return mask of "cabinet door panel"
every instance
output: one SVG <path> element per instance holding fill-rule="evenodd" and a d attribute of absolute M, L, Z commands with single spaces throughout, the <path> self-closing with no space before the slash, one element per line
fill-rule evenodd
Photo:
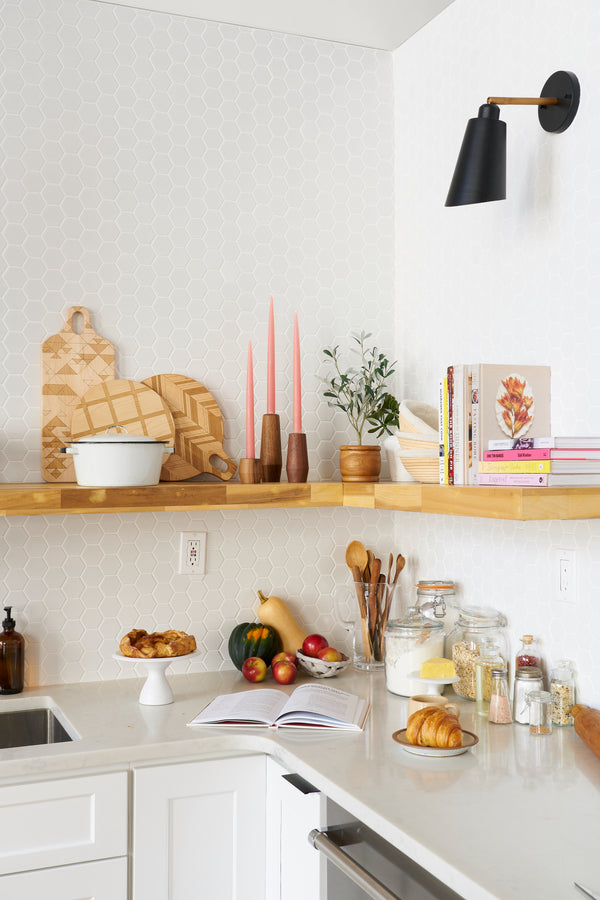
<path fill-rule="evenodd" d="M 312 829 L 326 827 L 326 797 L 301 779 L 289 774 L 280 764 L 269 758 L 267 762 L 267 842 L 266 857 L 267 887 L 266 900 L 318 900 L 326 895 L 326 865 L 324 857 L 308 842 L 308 835 Z"/>
<path fill-rule="evenodd" d="M 93 776 L 69 778 L 0 787 L 0 875 L 124 855 L 127 851 L 127 773 L 119 772 Z"/>
<path fill-rule="evenodd" d="M 265 763 L 264 756 L 257 756 L 141 768 L 134 770 L 133 886 L 133 900 L 196 900 L 200 896 L 231 900 L 247 900 L 249 885 L 253 896 L 261 897 L 264 890 Z"/>
<path fill-rule="evenodd" d="M 120 858 L 78 865 L 47 869 L 0 877 L 0 899 L 5 900 L 62 900 L 127 900 L 127 858 Z"/>

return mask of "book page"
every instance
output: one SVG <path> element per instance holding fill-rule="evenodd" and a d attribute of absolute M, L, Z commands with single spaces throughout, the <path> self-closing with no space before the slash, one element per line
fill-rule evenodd
<path fill-rule="evenodd" d="M 262 688 L 254 691 L 250 690 L 217 696 L 202 711 L 191 720 L 190 725 L 200 724 L 253 723 L 268 725 L 272 724 L 285 703 L 286 695 L 282 690 Z"/>
<path fill-rule="evenodd" d="M 289 698 L 277 720 L 280 723 L 292 721 L 310 721 L 327 720 L 332 723 L 359 726 L 364 718 L 366 703 L 363 699 L 338 689 L 321 684 L 317 685 L 306 684 L 298 687 Z"/>

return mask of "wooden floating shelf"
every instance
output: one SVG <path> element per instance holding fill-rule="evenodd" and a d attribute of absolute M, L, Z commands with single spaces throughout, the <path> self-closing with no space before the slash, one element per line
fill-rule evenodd
<path fill-rule="evenodd" d="M 201 482 L 167 482 L 151 487 L 107 488 L 88 488 L 70 484 L 25 483 L 21 484 L 0 484 L 0 516 L 62 515 L 75 514 L 278 508 L 348 507 L 515 520 L 587 519 L 600 517 L 600 487 L 544 488 L 478 487 L 445 486 L 411 483 L 343 484 L 339 482 L 292 484 L 285 483 L 251 484 Z"/>

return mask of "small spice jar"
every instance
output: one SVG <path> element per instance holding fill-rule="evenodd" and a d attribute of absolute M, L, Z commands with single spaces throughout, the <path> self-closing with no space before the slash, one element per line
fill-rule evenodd
<path fill-rule="evenodd" d="M 517 653 L 515 659 L 515 670 L 524 667 L 540 667 L 541 659 L 539 652 L 537 648 L 537 644 L 532 635 L 523 635 L 521 639 L 521 647 Z"/>
<path fill-rule="evenodd" d="M 512 722 L 509 694 L 507 671 L 506 668 L 493 668 L 492 673 L 491 694 L 488 718 L 490 723 L 501 724 L 508 724 Z"/>
<path fill-rule="evenodd" d="M 484 716 L 488 716 L 491 696 L 492 674 L 492 669 L 504 668 L 504 661 L 500 654 L 499 648 L 496 644 L 490 643 L 485 643 L 480 649 L 480 656 L 476 659 L 475 666 L 476 704 L 476 711 L 478 715 Z"/>
<path fill-rule="evenodd" d="M 560 726 L 573 724 L 573 717 L 571 713 L 575 700 L 575 681 L 574 664 L 569 660 L 559 660 L 551 670 L 550 691 L 552 698 L 552 723 Z"/>
<path fill-rule="evenodd" d="M 529 707 L 529 725 L 530 734 L 537 735 L 549 735 L 552 731 L 552 696 L 550 692 L 546 691 L 533 691 L 528 694 L 527 700 Z"/>
<path fill-rule="evenodd" d="M 539 691 L 543 690 L 543 678 L 541 669 L 533 666 L 525 666 L 515 670 L 514 687 L 513 712 L 515 722 L 522 724 L 529 724 L 529 707 L 527 701 L 527 697 L 531 691 Z"/>

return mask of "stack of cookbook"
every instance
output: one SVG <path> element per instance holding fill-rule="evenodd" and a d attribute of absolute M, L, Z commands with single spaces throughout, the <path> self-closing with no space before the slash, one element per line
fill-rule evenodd
<path fill-rule="evenodd" d="M 440 383 L 439 410 L 440 484 L 476 485 L 490 441 L 513 441 L 524 438 L 539 438 L 552 434 L 550 418 L 551 392 L 551 371 L 549 366 L 533 365 L 501 365 L 485 363 L 450 365 Z"/>
<path fill-rule="evenodd" d="M 491 440 L 479 466 L 478 481 L 479 485 L 520 486 L 588 486 L 600 484 L 600 436 L 581 437 L 557 436 L 551 437 Z"/>

